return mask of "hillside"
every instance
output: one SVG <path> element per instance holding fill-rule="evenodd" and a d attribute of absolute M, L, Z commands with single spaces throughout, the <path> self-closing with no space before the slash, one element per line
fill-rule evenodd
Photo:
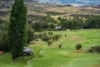
<path fill-rule="evenodd" d="M 88 15 L 92 14 L 95 15 L 99 15 L 100 13 L 100 9 L 97 8 L 100 8 L 99 6 L 82 6 L 78 7 L 80 6 L 76 7 L 71 5 L 59 5 L 51 4 L 53 5 L 49 4 L 41 4 L 37 2 L 26 2 L 26 4 L 28 8 L 28 15 L 34 15 L 41 16 L 45 16 L 49 14 L 56 17 L 61 16 L 62 17 L 66 17 L 74 15 Z M 7 7 L 3 6 L 4 7 L 0 9 L 0 18 L 6 19 L 10 19 L 8 18 L 9 16 L 9 14 L 11 10 L 10 8 L 11 8 L 12 3 L 10 3 L 7 5 L 11 7 Z M 5 4 L 6 6 L 6 3 Z"/>
<path fill-rule="evenodd" d="M 90 5 L 90 4 L 93 4 L 92 2 L 92 0 L 85 0 L 84 5 L 82 5 L 83 4 L 83 1 L 82 0 L 70 0 L 69 2 L 68 0 L 25 0 L 25 3 L 24 0 L 16 0 L 14 4 L 14 0 L 3 0 L 2 1 L 0 0 L 0 67 L 100 67 L 100 5 Z M 89 5 L 85 5 L 85 4 L 89 4 Z M 99 4 L 99 1 L 97 0 Z M 70 3 L 70 4 L 67 4 L 67 3 Z M 61 4 L 63 3 L 64 5 Z M 93 1 L 94 2 L 94 0 Z"/>

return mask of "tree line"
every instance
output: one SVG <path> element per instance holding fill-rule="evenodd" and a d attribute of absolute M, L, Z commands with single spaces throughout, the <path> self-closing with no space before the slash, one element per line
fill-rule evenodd
<path fill-rule="evenodd" d="M 62 26 L 62 30 L 70 29 L 70 30 L 85 29 L 99 29 L 100 27 L 100 18 L 99 20 L 100 16 L 93 15 L 87 16 L 73 16 L 66 18 L 58 17 L 57 20 L 56 20 L 49 15 L 46 16 L 48 17 L 44 17 L 46 18 L 39 21 L 34 22 L 34 18 L 33 20 L 31 20 L 32 29 L 33 27 L 34 31 L 38 31 L 37 32 L 45 30 L 55 30 L 55 27 L 58 26 Z"/>
<path fill-rule="evenodd" d="M 66 29 L 72 29 L 70 30 L 77 29 L 94 29 L 92 28 L 96 29 L 100 28 L 100 16 L 95 16 L 83 17 L 79 16 L 75 16 L 71 18 L 66 18 L 68 19 L 59 17 L 58 18 L 60 22 L 59 26 L 60 25 L 62 26 Z"/>

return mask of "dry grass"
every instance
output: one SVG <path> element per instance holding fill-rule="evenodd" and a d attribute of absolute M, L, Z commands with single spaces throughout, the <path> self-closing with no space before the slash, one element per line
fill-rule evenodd
<path fill-rule="evenodd" d="M 28 11 L 27 15 L 37 15 L 42 16 L 46 16 L 46 14 L 44 13 L 37 12 L 29 10 Z"/>
<path fill-rule="evenodd" d="M 100 64 L 92 66 L 93 67 L 100 67 Z"/>
<path fill-rule="evenodd" d="M 84 50 L 76 50 L 71 53 L 86 53 L 88 51 Z"/>
<path fill-rule="evenodd" d="M 88 40 L 86 38 L 79 36 L 74 35 L 74 36 L 69 37 L 69 38 L 67 39 L 72 40 L 80 42 L 78 43 L 85 42 Z"/>
<path fill-rule="evenodd" d="M 65 6 L 67 7 L 51 7 L 48 9 L 47 10 L 47 11 L 51 11 L 63 13 L 76 13 L 80 11 L 76 8 L 74 7 L 69 7 Z"/>
<path fill-rule="evenodd" d="M 52 17 L 57 20 L 57 19 L 59 16 L 62 17 L 69 17 L 70 15 L 77 14 L 82 15 L 80 14 L 84 15 L 91 14 L 100 15 L 97 13 L 93 13 L 93 12 L 97 12 L 95 11 L 100 12 L 100 9 L 91 7 L 78 7 L 68 6 L 64 6 L 60 7 L 56 5 L 43 4 L 35 3 L 27 3 L 28 11 L 29 12 L 26 14 L 30 15 L 37 15 L 44 16 L 48 15 L 44 12 L 53 12 L 64 13 L 60 15 L 56 15 Z M 0 16 L 0 19 L 9 20 L 9 15 L 4 15 L 6 16 Z M 7 11 L 12 10 L 10 9 L 0 9 L 0 10 Z M 38 11 L 35 11 L 36 10 Z M 91 12 L 92 11 L 92 14 Z"/>

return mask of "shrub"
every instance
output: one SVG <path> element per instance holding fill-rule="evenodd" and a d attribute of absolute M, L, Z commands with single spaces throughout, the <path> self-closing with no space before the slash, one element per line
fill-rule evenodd
<path fill-rule="evenodd" d="M 30 43 L 30 41 L 34 40 L 34 30 L 32 29 L 28 29 L 27 32 L 27 43 Z"/>
<path fill-rule="evenodd" d="M 91 47 L 88 51 L 89 52 L 95 52 L 100 53 L 100 46 L 95 46 Z"/>
<path fill-rule="evenodd" d="M 53 38 L 53 41 L 57 41 L 60 37 L 60 35 L 55 35 L 51 38 Z"/>
<path fill-rule="evenodd" d="M 66 37 L 67 37 L 66 33 L 65 36 Z"/>
<path fill-rule="evenodd" d="M 75 46 L 76 50 L 80 50 L 82 47 L 82 45 L 80 44 L 78 44 Z"/>
<path fill-rule="evenodd" d="M 50 40 L 46 43 L 48 43 L 48 47 L 49 45 L 50 47 L 53 42 Z"/>
<path fill-rule="evenodd" d="M 0 19 L 0 24 L 3 23 L 1 24 L 6 23 L 7 23 L 7 21 Z"/>
<path fill-rule="evenodd" d="M 47 41 L 51 39 L 47 36 L 45 35 L 42 35 L 41 38 L 43 41 Z"/>
<path fill-rule="evenodd" d="M 62 44 L 60 44 L 59 46 L 60 50 L 62 48 Z"/>
<path fill-rule="evenodd" d="M 8 35 L 7 34 L 3 34 L 2 38 L 0 38 L 0 50 L 7 52 L 9 51 L 8 40 Z"/>
<path fill-rule="evenodd" d="M 41 33 L 36 36 L 39 36 L 37 37 L 41 39 L 43 35 L 43 33 L 42 35 Z"/>
<path fill-rule="evenodd" d="M 48 33 L 51 37 L 53 34 L 53 32 L 48 32 Z"/>
<path fill-rule="evenodd" d="M 0 19 L 0 50 L 8 52 L 9 51 L 8 40 L 8 28 L 9 22 L 5 21 Z"/>
<path fill-rule="evenodd" d="M 34 40 L 36 40 L 40 37 L 39 36 L 38 34 L 34 34 Z"/>
<path fill-rule="evenodd" d="M 45 35 L 47 35 L 46 31 L 44 34 Z"/>
<path fill-rule="evenodd" d="M 94 49 L 96 52 L 100 53 L 100 46 L 95 46 Z"/>
<path fill-rule="evenodd" d="M 88 52 L 92 52 L 91 53 L 95 51 L 93 49 L 89 49 Z"/>

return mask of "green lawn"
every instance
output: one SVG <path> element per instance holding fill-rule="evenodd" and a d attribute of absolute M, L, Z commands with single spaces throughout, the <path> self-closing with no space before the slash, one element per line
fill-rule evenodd
<path fill-rule="evenodd" d="M 93 29 L 90 30 L 79 30 L 75 32 L 73 31 L 53 31 L 54 34 L 61 34 L 62 36 L 63 37 L 58 40 L 58 41 L 53 43 L 52 46 L 48 46 L 47 43 L 43 42 L 40 40 L 36 42 L 33 43 L 35 44 L 29 44 L 31 45 L 29 47 L 33 48 L 35 53 L 35 57 L 31 56 L 33 57 L 22 57 L 24 58 L 20 57 L 20 58 L 16 60 L 17 61 L 13 63 L 11 60 L 11 56 L 10 54 L 6 54 L 0 55 L 0 67 L 26 67 L 24 66 L 29 67 L 100 67 L 100 54 L 94 53 L 88 53 L 86 52 L 91 46 L 96 45 L 100 45 L 100 29 L 91 30 Z M 75 45 L 77 44 L 82 44 L 83 47 L 82 48 L 80 51 L 76 51 L 75 49 Z M 63 44 L 62 49 L 59 49 L 58 46 L 59 44 Z M 29 61 L 30 59 L 29 65 L 27 65 L 27 61 Z M 67 34 L 67 37 L 65 37 L 65 34 Z"/>

